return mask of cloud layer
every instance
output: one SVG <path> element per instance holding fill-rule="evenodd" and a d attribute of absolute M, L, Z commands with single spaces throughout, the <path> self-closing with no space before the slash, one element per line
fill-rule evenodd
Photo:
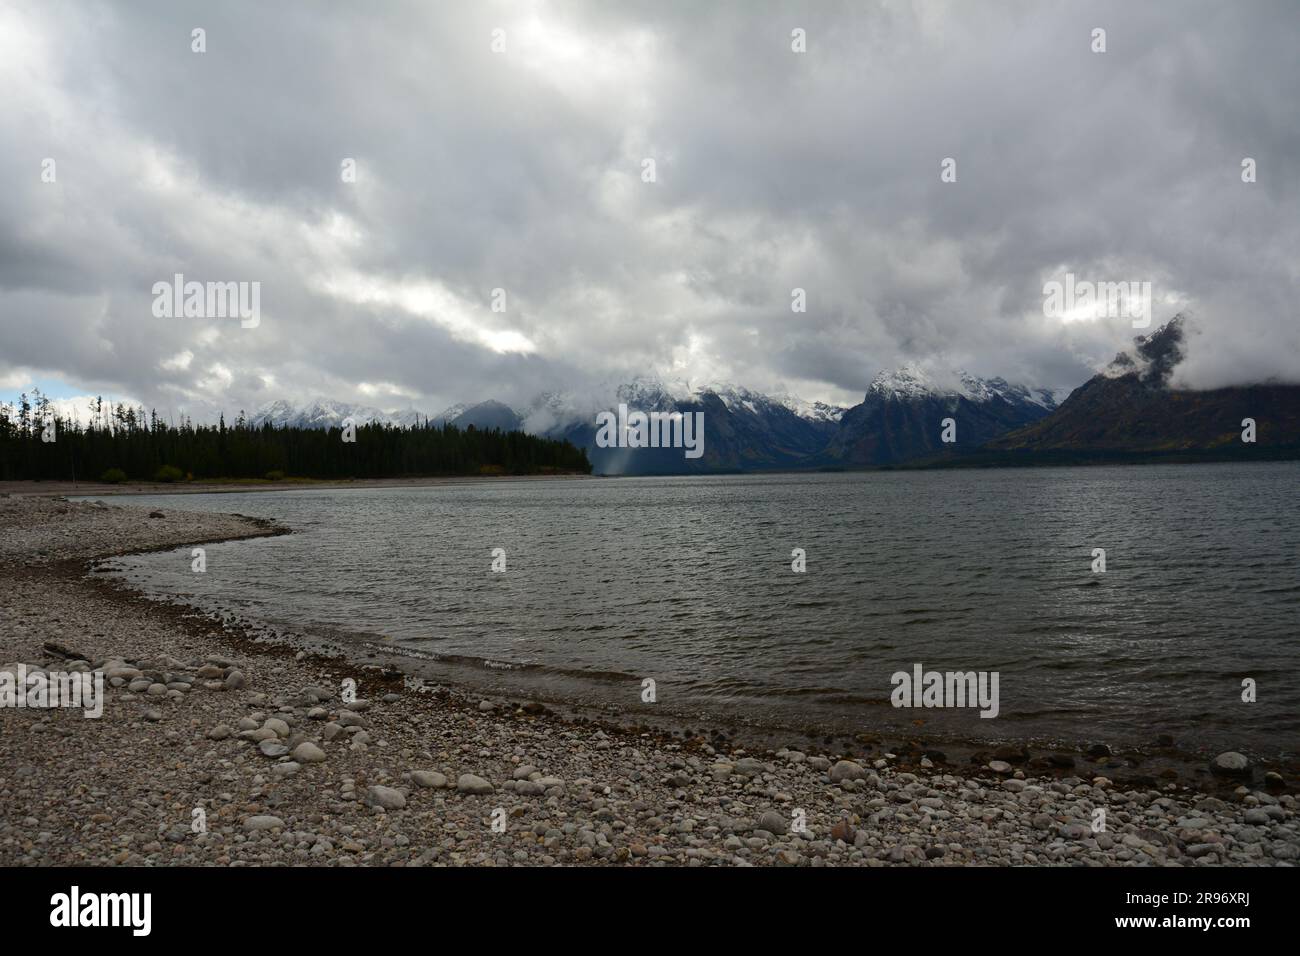
<path fill-rule="evenodd" d="M 853 403 L 876 372 L 914 358 L 1054 388 L 1076 386 L 1137 334 L 1127 319 L 1045 316 L 1043 284 L 1068 272 L 1092 281 L 1151 281 L 1157 323 L 1184 308 L 1196 328 L 1176 381 L 1195 388 L 1266 379 L 1300 381 L 1298 192 L 1300 20 L 1289 3 L 897 3 L 719 4 L 491 3 L 337 5 L 19 2 L 0 7 L 0 268 L 0 383 L 48 378 L 200 416 L 310 395 L 434 410 L 458 400 L 522 400 L 539 391 L 645 372 Z M 261 282 L 261 322 L 153 316 L 151 287 L 179 272 L 189 280 Z M 807 311 L 791 312 L 792 289 L 805 289 Z M 805 30 L 807 53 L 791 51 L 793 29 Z M 956 182 L 941 182 L 941 162 L 956 160 Z M 1092 52 L 1095 27 L 1106 29 L 1106 53 Z M 192 52 L 193 29 L 205 30 L 206 53 Z M 1244 158 L 1255 160 L 1257 182 L 1242 182 Z M 43 160 L 55 160 L 55 182 L 42 181 Z M 354 159 L 355 183 L 340 173 Z"/>

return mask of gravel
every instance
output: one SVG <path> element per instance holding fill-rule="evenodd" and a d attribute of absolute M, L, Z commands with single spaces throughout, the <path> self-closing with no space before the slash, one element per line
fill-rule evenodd
<path fill-rule="evenodd" d="M 1268 780 L 1230 754 L 1215 758 L 1218 796 L 1170 783 L 1122 787 L 1080 765 L 1041 775 L 1011 767 L 1003 756 L 966 765 L 907 765 L 886 751 L 871 757 L 799 747 L 750 752 L 699 736 L 678 737 L 569 720 L 529 701 L 491 702 L 350 660 L 300 653 L 247 639 L 240 628 L 133 595 L 84 572 L 84 561 L 112 552 L 273 533 L 267 524 L 234 516 L 171 512 L 143 522 L 139 509 L 72 504 L 55 499 L 0 498 L 0 668 L 101 669 L 106 675 L 103 717 L 87 720 L 76 710 L 0 709 L 0 865 L 629 865 L 633 866 L 1294 865 L 1300 857 L 1297 801 L 1286 780 Z M 367 703 L 341 701 L 343 679 L 351 678 Z M 1023 764 L 1023 747 L 1003 755 Z"/>

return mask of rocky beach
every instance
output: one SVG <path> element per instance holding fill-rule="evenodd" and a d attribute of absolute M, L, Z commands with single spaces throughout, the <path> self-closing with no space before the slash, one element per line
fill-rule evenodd
<path fill-rule="evenodd" d="M 93 561 L 109 555 L 292 532 L 261 519 L 9 494 L 0 503 L 0 671 L 104 673 L 103 716 L 89 719 L 76 709 L 0 708 L 0 865 L 383 865 L 1032 865 L 1149 866 L 1294 865 L 1300 854 L 1294 780 L 1230 752 L 1217 756 L 1205 780 L 1137 778 L 1104 747 L 1082 754 L 1044 753 L 1012 745 L 961 759 L 938 752 L 839 739 L 818 748 L 805 740 L 768 747 L 718 731 L 653 729 L 578 717 L 533 699 L 484 699 L 463 689 L 416 679 L 392 666 L 260 639 L 244 622 L 220 621 L 181 606 L 149 601 L 92 573 Z"/>

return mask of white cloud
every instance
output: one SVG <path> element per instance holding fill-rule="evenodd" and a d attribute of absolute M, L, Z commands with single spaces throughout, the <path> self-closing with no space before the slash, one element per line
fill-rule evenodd
<path fill-rule="evenodd" d="M 514 330 L 506 328 L 492 328 L 485 314 L 491 312 L 488 303 L 475 304 L 454 293 L 435 279 L 394 280 L 352 272 L 317 277 L 312 284 L 328 295 L 349 304 L 390 309 L 395 308 L 427 320 L 447 330 L 458 340 L 477 344 L 496 352 L 532 352 L 536 347 L 527 337 Z M 509 308 L 509 296 L 507 291 L 505 307 Z"/>
<path fill-rule="evenodd" d="M 185 349 L 170 358 L 164 360 L 160 363 L 160 367 L 165 370 L 172 371 L 181 371 L 188 370 L 195 354 L 189 350 Z"/>
<path fill-rule="evenodd" d="M 0 386 L 41 376 L 213 415 L 277 398 L 321 394 L 430 408 L 492 396 L 506 400 L 631 370 L 851 402 L 879 369 L 922 358 L 1053 387 L 1072 387 L 1130 342 L 1128 321 L 1047 321 L 1042 314 L 1043 277 L 1061 268 L 1100 281 L 1153 280 L 1157 321 L 1187 307 L 1201 324 L 1179 379 L 1197 387 L 1300 374 L 1294 299 L 1300 259 L 1300 132 L 1287 105 L 1300 98 L 1300 24 L 1285 4 L 1264 2 L 1252 17 L 1216 3 L 993 6 L 958 3 L 794 3 L 781 17 L 753 4 L 723 3 L 701 8 L 593 3 L 393 4 L 300 11 L 251 3 L 89 4 L 78 19 L 32 0 L 0 8 L 0 284 Z M 255 330 L 230 322 L 152 318 L 149 288 L 177 272 L 201 281 L 261 281 L 263 320 Z M 210 53 L 191 54 L 188 31 L 202 11 Z M 1088 52 L 1091 26 L 1108 23 L 1111 52 Z M 790 53 L 789 24 L 808 29 L 808 54 Z M 1239 182 L 1243 155 L 1259 160 L 1259 183 Z M 939 182 L 939 159 L 958 159 L 957 183 Z M 58 184 L 41 183 L 39 160 L 57 158 Z M 790 288 L 807 289 L 808 312 L 790 312 Z M 494 26 L 507 29 L 507 53 L 489 51 Z M 641 158 L 656 159 L 658 182 L 641 182 Z M 342 159 L 357 159 L 357 182 L 340 181 Z M 509 295 L 505 314 L 489 308 L 496 287 Z"/>

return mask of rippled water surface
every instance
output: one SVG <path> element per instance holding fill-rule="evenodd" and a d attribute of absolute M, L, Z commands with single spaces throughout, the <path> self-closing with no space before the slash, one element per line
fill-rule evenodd
<path fill-rule="evenodd" d="M 1294 507 L 1300 463 L 494 482 L 407 488 L 167 496 L 113 501 L 137 506 L 224 511 L 274 518 L 299 532 L 289 536 L 208 546 L 208 573 L 192 574 L 188 549 L 120 561 L 126 577 L 146 590 L 320 633 L 372 635 L 395 648 L 435 654 L 490 686 L 506 673 L 486 664 L 528 665 L 508 673 L 552 694 L 640 705 L 642 679 L 656 680 L 659 706 L 682 713 L 721 712 L 752 720 L 852 730 L 915 727 L 922 733 L 1146 743 L 1164 731 L 1191 745 L 1293 753 L 1300 738 L 1300 519 Z M 988 721 L 971 711 L 894 709 L 889 705 L 890 675 L 920 662 L 929 670 L 999 671 L 1000 716 Z M 1258 703 L 1241 702 L 1241 681 L 1248 676 L 1258 682 Z M 791 572 L 793 548 L 807 550 L 807 573 Z M 493 548 L 506 549 L 507 572 L 491 573 Z M 1106 549 L 1107 572 L 1093 573 L 1093 548 Z"/>

